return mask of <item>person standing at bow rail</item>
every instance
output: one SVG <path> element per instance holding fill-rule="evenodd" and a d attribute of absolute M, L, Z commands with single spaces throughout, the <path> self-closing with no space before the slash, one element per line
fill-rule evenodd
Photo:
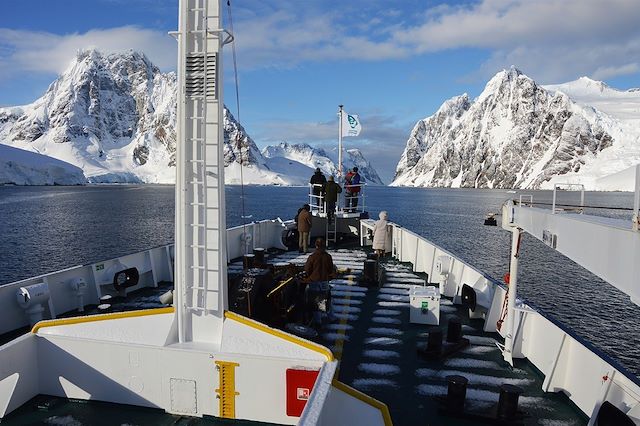
<path fill-rule="evenodd" d="M 373 242 L 372 247 L 375 251 L 379 258 L 383 257 L 387 250 L 386 244 L 387 240 L 388 228 L 388 213 L 385 211 L 381 211 L 379 214 L 379 220 L 375 222 L 373 230 Z"/>
<path fill-rule="evenodd" d="M 336 204 L 338 199 L 338 194 L 342 192 L 342 188 L 335 181 L 334 176 L 330 176 L 325 188 L 325 197 L 327 218 L 330 223 L 332 221 L 335 213 Z"/>
<path fill-rule="evenodd" d="M 349 171 L 345 177 L 345 188 L 346 210 L 349 212 L 355 212 L 358 204 L 358 195 L 360 191 L 361 187 L 361 177 L 358 172 L 358 168 L 354 167 L 353 169 Z"/>
<path fill-rule="evenodd" d="M 312 192 L 314 196 L 313 200 L 313 204 L 319 208 L 322 206 L 322 195 L 324 191 L 327 181 L 325 177 L 320 168 L 316 168 L 315 172 L 312 176 L 310 180 L 310 184 L 312 185 Z"/>

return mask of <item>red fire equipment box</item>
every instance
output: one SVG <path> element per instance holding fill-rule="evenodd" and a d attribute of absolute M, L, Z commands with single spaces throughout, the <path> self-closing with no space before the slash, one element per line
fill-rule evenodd
<path fill-rule="evenodd" d="M 286 413 L 288 416 L 299 417 L 302 413 L 311 393 L 320 370 L 290 369 L 286 369 Z"/>

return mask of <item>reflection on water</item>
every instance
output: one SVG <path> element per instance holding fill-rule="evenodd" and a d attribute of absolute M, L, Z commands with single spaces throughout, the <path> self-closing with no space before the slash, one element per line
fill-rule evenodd
<path fill-rule="evenodd" d="M 27 187 L 0 187 L 0 284 L 72 266 L 115 257 L 172 242 L 174 229 L 174 186 L 147 186 Z M 635 325 L 640 315 L 640 308 L 630 302 L 628 297 L 530 236 L 524 235 L 521 253 L 519 290 L 522 297 L 559 320 L 618 360 L 636 374 L 640 374 L 640 336 Z M 483 226 L 485 214 L 499 212 L 503 201 L 520 195 L 498 190 L 463 190 L 372 187 L 367 189 L 366 204 L 373 218 L 382 210 L 388 210 L 391 220 L 425 237 L 495 277 L 502 277 L 508 269 L 510 234 L 499 227 Z M 242 196 L 244 192 L 245 215 L 252 215 L 252 220 L 278 217 L 290 219 L 306 200 L 307 188 L 263 187 L 227 187 L 227 227 L 242 224 Z M 586 193 L 586 204 L 596 206 L 633 207 L 633 195 L 628 193 Z M 629 210 L 588 210 L 588 213 L 631 219 Z M 579 203 L 577 193 L 561 193 L 558 201 L 569 204 Z M 551 203 L 550 191 L 534 191 L 534 200 Z"/>

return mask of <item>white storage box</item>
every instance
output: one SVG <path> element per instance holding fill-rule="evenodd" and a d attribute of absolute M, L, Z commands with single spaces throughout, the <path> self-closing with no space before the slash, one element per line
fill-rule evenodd
<path fill-rule="evenodd" d="M 420 324 L 435 325 L 439 324 L 440 293 L 438 287 L 412 286 L 409 294 L 410 298 L 410 322 Z"/>

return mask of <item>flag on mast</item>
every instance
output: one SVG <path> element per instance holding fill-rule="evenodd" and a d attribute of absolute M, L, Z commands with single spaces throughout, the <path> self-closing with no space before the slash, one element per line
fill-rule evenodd
<path fill-rule="evenodd" d="M 360 134 L 362 127 L 358 115 L 354 115 L 343 113 L 342 116 L 342 137 L 354 136 L 358 136 Z"/>

